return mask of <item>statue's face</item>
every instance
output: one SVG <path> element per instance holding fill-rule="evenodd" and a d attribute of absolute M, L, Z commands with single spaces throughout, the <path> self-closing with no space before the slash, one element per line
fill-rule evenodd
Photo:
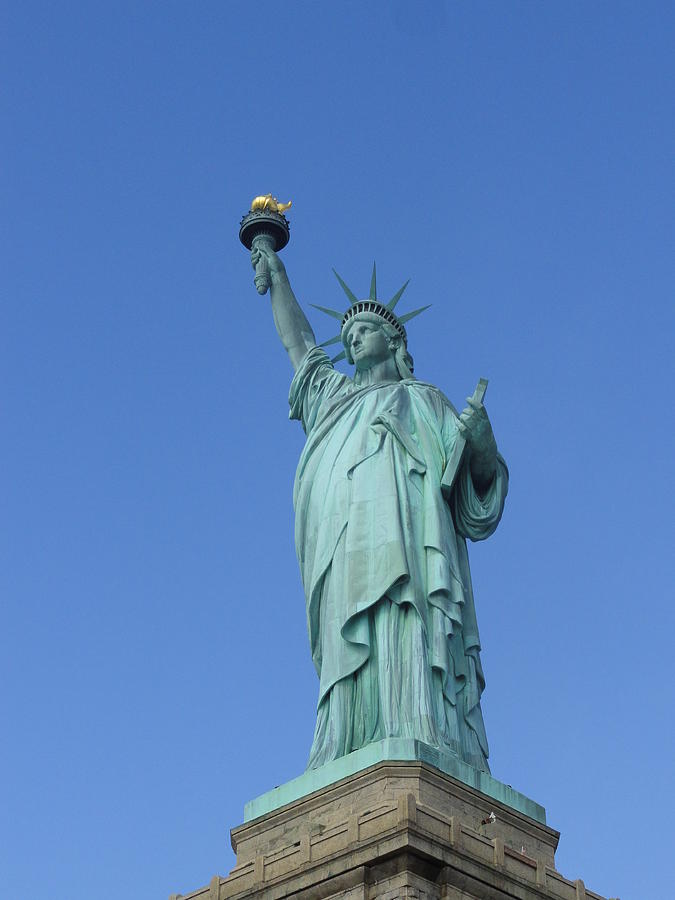
<path fill-rule="evenodd" d="M 355 319 L 349 330 L 347 337 L 347 342 L 350 354 L 357 370 L 364 371 L 392 357 L 396 351 L 390 346 L 390 341 L 380 325 L 359 319 Z"/>

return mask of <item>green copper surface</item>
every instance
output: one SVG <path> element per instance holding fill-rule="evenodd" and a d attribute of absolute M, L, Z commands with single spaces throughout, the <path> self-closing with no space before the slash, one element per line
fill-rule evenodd
<path fill-rule="evenodd" d="M 479 702 L 484 681 L 479 659 L 479 642 L 465 539 L 481 540 L 493 532 L 501 515 L 507 480 L 506 468 L 498 457 L 492 481 L 482 496 L 476 490 L 469 467 L 454 450 L 465 445 L 457 415 L 444 396 L 433 386 L 412 378 L 357 387 L 349 377 L 333 369 L 323 350 L 314 347 L 301 362 L 290 390 L 291 417 L 301 419 L 308 436 L 295 483 L 296 545 L 307 598 L 307 614 L 311 648 L 320 683 L 317 727 L 309 765 L 314 768 L 371 742 L 391 737 L 411 738 L 456 754 L 476 768 L 487 770 L 487 744 Z M 362 339 L 374 344 L 376 335 L 370 332 Z M 359 343 L 352 350 L 358 359 Z"/>
<path fill-rule="evenodd" d="M 483 400 L 485 387 L 476 390 L 460 415 L 437 387 L 415 377 L 403 325 L 422 310 L 397 315 L 378 301 L 375 267 L 370 282 L 370 301 L 359 301 L 339 275 L 338 279 L 350 302 L 341 332 L 345 358 L 356 367 L 352 378 L 336 369 L 321 347 L 291 288 L 284 265 L 269 243 L 257 242 L 251 249 L 254 269 L 264 265 L 270 276 L 272 312 L 277 330 L 296 372 L 289 393 L 290 417 L 300 421 L 307 437 L 297 470 L 294 491 L 296 549 L 304 588 L 310 648 L 319 681 L 316 728 L 308 764 L 309 772 L 298 789 L 304 791 L 345 767 L 369 765 L 373 755 L 396 753 L 395 759 L 426 759 L 474 785 L 488 777 L 488 746 L 479 699 L 485 683 L 480 660 L 480 646 L 466 542 L 489 538 L 500 521 L 508 486 L 508 473 L 497 447 Z M 390 301 L 393 308 L 403 289 Z M 337 318 L 341 314 L 321 307 Z"/>
<path fill-rule="evenodd" d="M 388 761 L 422 761 L 541 823 L 546 824 L 546 816 L 544 807 L 486 773 L 477 770 L 463 762 L 456 757 L 412 739 L 386 739 L 368 745 L 317 769 L 311 770 L 300 776 L 263 794 L 246 804 L 244 812 L 244 822 L 250 821 L 381 762 Z"/>

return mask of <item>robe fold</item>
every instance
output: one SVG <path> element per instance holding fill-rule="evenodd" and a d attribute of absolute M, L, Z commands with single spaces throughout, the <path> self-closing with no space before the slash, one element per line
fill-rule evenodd
<path fill-rule="evenodd" d="M 486 772 L 488 748 L 479 700 L 485 683 L 480 661 L 480 646 L 465 539 L 483 540 L 493 533 L 500 520 L 508 486 L 508 471 L 500 456 L 493 481 L 483 497 L 475 491 L 465 454 L 455 452 L 460 435 L 456 410 L 436 387 L 414 379 L 360 386 L 334 369 L 323 349 L 311 348 L 299 367 L 290 388 L 290 418 L 299 419 L 308 437 L 296 473 L 294 493 L 296 547 L 306 598 L 307 623 L 312 656 L 320 682 L 316 730 L 308 768 L 313 768 L 384 737 L 412 737 L 456 755 Z"/>

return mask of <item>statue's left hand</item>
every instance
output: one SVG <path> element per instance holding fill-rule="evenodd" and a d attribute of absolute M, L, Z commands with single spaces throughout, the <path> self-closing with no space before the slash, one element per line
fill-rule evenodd
<path fill-rule="evenodd" d="M 478 474 L 491 477 L 494 472 L 496 464 L 497 447 L 492 428 L 487 412 L 483 404 L 474 394 L 466 400 L 468 405 L 459 416 L 458 426 L 460 433 L 467 443 L 471 451 L 471 468 Z"/>

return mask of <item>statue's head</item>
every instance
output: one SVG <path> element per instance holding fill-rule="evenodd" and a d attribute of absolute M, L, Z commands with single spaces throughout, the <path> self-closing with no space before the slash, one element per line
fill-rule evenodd
<path fill-rule="evenodd" d="M 428 308 L 428 305 L 398 317 L 393 311 L 409 282 L 404 284 L 389 302 L 385 304 L 376 299 L 376 272 L 374 264 L 372 273 L 369 299 L 359 300 L 336 272 L 336 276 L 351 304 L 344 313 L 321 306 L 315 307 L 342 322 L 340 334 L 324 342 L 321 346 L 326 346 L 342 341 L 344 350 L 332 359 L 333 363 L 344 357 L 360 371 L 369 368 L 375 363 L 393 357 L 400 379 L 413 378 L 413 360 L 407 350 L 407 336 L 404 324 Z"/>
<path fill-rule="evenodd" d="M 343 324 L 341 337 L 347 362 L 356 366 L 357 371 L 363 371 L 389 358 L 393 358 L 400 378 L 413 378 L 413 359 L 407 350 L 405 330 L 396 322 L 389 321 L 391 313 L 385 318 L 377 311 L 364 310 L 350 315 Z M 363 305 L 374 306 L 373 301 L 362 301 Z"/>

